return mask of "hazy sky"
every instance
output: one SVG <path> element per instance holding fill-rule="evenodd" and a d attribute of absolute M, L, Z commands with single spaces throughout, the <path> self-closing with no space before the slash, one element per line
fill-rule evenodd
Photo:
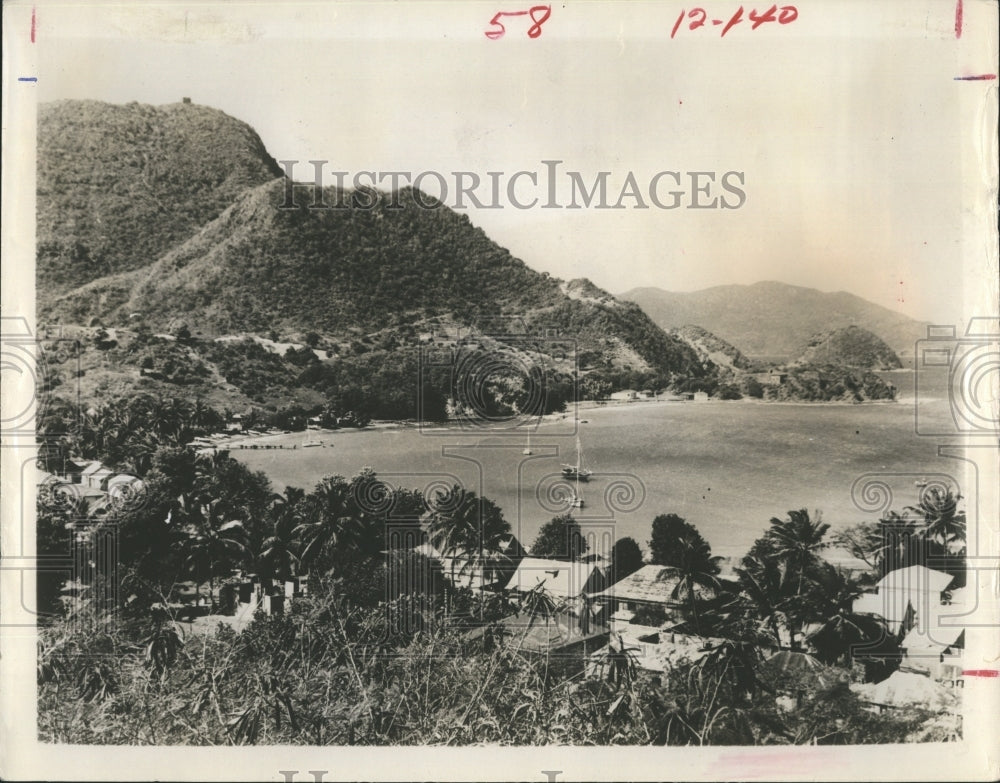
<path fill-rule="evenodd" d="M 846 290 L 914 316 L 947 323 L 977 313 L 989 271 L 983 240 L 975 238 L 975 188 L 984 186 L 978 158 L 985 97 L 997 82 L 954 81 L 955 76 L 990 71 L 988 37 L 970 28 L 987 20 L 988 4 L 965 1 L 965 35 L 955 40 L 953 2 L 802 2 L 798 19 L 788 25 L 736 26 L 722 39 L 712 17 L 728 18 L 739 2 L 708 3 L 708 25 L 669 36 L 684 3 L 615 4 L 576 3 L 555 6 L 538 39 L 527 38 L 528 19 L 510 19 L 505 37 L 492 41 L 483 34 L 494 11 L 522 8 L 516 0 L 495 4 L 394 3 L 282 5 L 280 19 L 266 5 L 120 8 L 38 8 L 38 97 L 169 103 L 186 96 L 252 124 L 275 159 L 301 159 L 297 177 L 311 179 L 307 159 L 326 159 L 339 170 L 411 171 L 544 172 L 541 160 L 557 159 L 588 181 L 607 170 L 612 202 L 630 170 L 643 188 L 658 171 L 742 171 L 747 203 L 737 210 L 469 209 L 470 219 L 532 267 L 565 278 L 584 276 L 616 293 L 639 285 L 680 291 L 769 279 L 831 291 Z"/>

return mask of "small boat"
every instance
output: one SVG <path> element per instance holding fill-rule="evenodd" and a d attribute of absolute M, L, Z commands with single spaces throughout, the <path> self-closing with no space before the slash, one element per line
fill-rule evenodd
<path fill-rule="evenodd" d="M 914 482 L 914 485 L 919 488 L 927 487 L 929 483 L 926 478 L 922 478 Z"/>
<path fill-rule="evenodd" d="M 562 475 L 566 478 L 587 482 L 593 474 L 591 470 L 584 468 L 579 465 L 574 465 L 564 464 L 561 466 L 562 470 Z"/>
<path fill-rule="evenodd" d="M 324 446 L 323 441 L 312 438 L 306 437 L 302 445 L 302 448 L 319 447 Z"/>
<path fill-rule="evenodd" d="M 530 431 L 527 436 L 527 440 L 525 448 L 521 451 L 523 455 L 532 455 L 530 440 Z"/>
<path fill-rule="evenodd" d="M 583 497 L 575 493 L 569 498 L 569 506 L 572 508 L 582 508 L 584 505 L 584 501 Z"/>

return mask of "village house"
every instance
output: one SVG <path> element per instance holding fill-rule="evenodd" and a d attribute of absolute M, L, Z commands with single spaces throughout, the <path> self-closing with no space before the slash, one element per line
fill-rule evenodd
<path fill-rule="evenodd" d="M 690 601 L 686 595 L 682 595 L 678 589 L 681 578 L 677 570 L 666 566 L 649 564 L 642 567 L 632 574 L 601 591 L 592 593 L 591 597 L 607 605 L 609 613 L 616 623 L 626 623 L 641 609 L 652 609 L 661 611 L 669 616 L 688 606 Z M 694 595 L 698 601 L 710 600 L 717 597 L 717 591 L 711 587 L 696 586 Z"/>
<path fill-rule="evenodd" d="M 863 594 L 854 601 L 852 609 L 856 613 L 868 613 L 881 616 L 889 623 L 890 631 L 897 634 L 906 634 L 918 621 L 926 625 L 935 616 L 934 608 L 942 605 L 946 589 L 954 579 L 951 575 L 922 566 L 912 566 L 890 572 L 876 584 L 876 592 Z"/>
<path fill-rule="evenodd" d="M 968 610 L 964 605 L 966 593 L 965 589 L 948 590 L 954 580 L 952 575 L 922 566 L 911 566 L 890 572 L 877 583 L 877 592 L 863 594 L 852 604 L 855 613 L 870 613 L 885 618 L 891 632 L 901 638 L 902 657 L 901 670 L 927 675 L 952 685 L 961 684 L 961 661 L 964 645 L 964 637 L 961 618 Z"/>
<path fill-rule="evenodd" d="M 445 555 L 427 541 L 413 548 L 413 551 L 435 561 L 440 565 L 443 577 L 454 588 L 467 588 L 477 592 L 482 591 L 497 591 L 507 584 L 525 554 L 525 550 L 516 537 L 509 535 L 499 542 L 499 555 L 481 560 L 465 557 L 461 555 Z"/>
<path fill-rule="evenodd" d="M 565 561 L 528 557 L 521 560 L 506 586 L 507 590 L 523 594 L 541 588 L 555 599 L 574 599 L 584 594 L 591 594 L 603 590 L 606 584 L 605 575 L 596 564 L 573 561 Z"/>
<path fill-rule="evenodd" d="M 587 669 L 589 659 L 599 650 L 607 646 L 609 635 L 608 627 L 594 621 L 588 613 L 578 614 L 564 612 L 548 616 L 511 615 L 502 619 L 492 628 L 481 626 L 471 630 L 464 636 L 468 642 L 483 641 L 498 629 L 507 637 L 516 641 L 519 650 L 527 654 L 546 657 L 549 674 L 564 677 L 571 677 L 584 673 Z"/>
<path fill-rule="evenodd" d="M 635 390 L 625 390 L 614 392 L 610 395 L 609 399 L 613 401 L 618 401 L 631 402 L 639 399 L 639 393 Z"/>
<path fill-rule="evenodd" d="M 787 380 L 789 374 L 776 370 L 772 370 L 767 372 L 757 373 L 753 376 L 757 382 L 763 385 L 778 386 L 784 384 Z"/>
<path fill-rule="evenodd" d="M 107 468 L 99 461 L 91 461 L 85 466 L 80 475 L 81 481 L 80 483 L 88 488 L 100 490 L 106 488 L 106 482 L 113 475 L 113 471 Z"/>
<path fill-rule="evenodd" d="M 602 678 L 607 675 L 607 660 L 609 652 L 623 648 L 628 650 L 637 668 L 656 676 L 667 673 L 683 660 L 695 662 L 703 657 L 723 640 L 676 633 L 667 628 L 636 624 L 612 627 L 614 640 L 589 656 L 586 674 L 591 677 Z"/>

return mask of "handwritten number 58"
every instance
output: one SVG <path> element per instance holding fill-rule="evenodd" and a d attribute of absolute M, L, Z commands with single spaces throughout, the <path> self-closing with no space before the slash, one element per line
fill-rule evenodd
<path fill-rule="evenodd" d="M 529 15 L 533 23 L 527 32 L 528 37 L 534 39 L 540 37 L 542 30 L 542 25 L 547 21 L 551 14 L 551 6 L 545 5 L 538 5 L 526 10 L 511 12 L 497 12 L 489 22 L 493 29 L 485 30 L 485 35 L 493 41 L 505 36 L 506 30 L 500 19 L 503 17 L 520 16 Z"/>

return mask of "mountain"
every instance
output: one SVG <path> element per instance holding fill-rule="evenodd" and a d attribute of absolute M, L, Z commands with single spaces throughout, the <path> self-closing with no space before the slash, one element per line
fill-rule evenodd
<path fill-rule="evenodd" d="M 824 364 L 873 371 L 880 371 L 898 369 L 903 365 L 896 354 L 886 343 L 873 333 L 856 326 L 850 326 L 819 334 L 812 338 L 794 363 L 799 364 Z"/>
<path fill-rule="evenodd" d="M 512 399 L 536 382 L 529 368 L 516 383 L 510 379 L 527 366 L 546 376 L 551 400 L 570 399 L 571 375 L 579 365 L 592 383 L 587 395 L 625 386 L 665 386 L 676 379 L 701 378 L 714 372 L 683 339 L 665 333 L 634 303 L 621 301 L 586 280 L 561 281 L 527 267 L 462 215 L 409 188 L 390 194 L 371 189 L 326 189 L 322 197 L 330 209 L 313 209 L 314 187 L 287 182 L 251 127 L 215 110 L 186 103 L 160 107 L 66 101 L 42 108 L 38 149 L 38 312 L 41 325 L 83 326 L 86 376 L 64 378 L 91 393 L 127 393 L 132 383 L 160 395 L 179 390 L 214 400 L 239 393 L 231 402 L 314 406 L 317 395 L 369 404 L 373 415 L 412 416 L 423 350 L 432 348 L 452 357 L 478 350 L 475 380 L 490 376 L 491 394 Z M 426 395 L 440 402 L 453 394 L 445 368 L 438 367 Z M 263 337 L 291 352 L 271 355 L 258 341 Z M 217 342 L 233 335 L 250 340 Z"/>
<path fill-rule="evenodd" d="M 675 334 L 693 348 L 703 362 L 711 362 L 717 366 L 744 371 L 752 369 L 752 363 L 735 347 L 708 331 L 698 326 L 687 325 L 678 329 L 671 330 L 670 334 Z"/>
<path fill-rule="evenodd" d="M 418 206 L 410 191 L 401 191 L 397 200 L 373 190 L 360 195 L 329 189 L 323 198 L 330 204 L 345 202 L 345 209 L 314 210 L 312 186 L 294 186 L 296 208 L 284 209 L 286 182 L 277 180 L 240 194 L 223 214 L 147 267 L 102 278 L 54 298 L 40 309 L 47 320 L 83 324 L 97 320 L 106 326 L 127 326 L 138 321 L 155 331 L 173 331 L 182 323 L 190 330 L 216 334 L 277 332 L 301 338 L 313 331 L 329 342 L 347 342 L 368 335 L 405 332 L 433 321 L 456 331 L 474 329 L 487 333 L 524 332 L 539 336 L 560 333 L 606 366 L 661 373 L 704 374 L 700 360 L 682 340 L 665 334 L 633 303 L 621 302 L 586 281 L 563 282 L 532 270 L 473 226 L 467 216 L 438 205 L 433 210 Z"/>
<path fill-rule="evenodd" d="M 94 101 L 65 100 L 39 105 L 37 138 L 37 285 L 40 301 L 102 277 L 145 267 L 219 216 L 241 192 L 279 177 L 282 172 L 251 127 L 217 110 L 188 103 L 154 106 L 137 104 L 115 105 Z"/>
<path fill-rule="evenodd" d="M 855 325 L 871 331 L 897 352 L 910 356 L 916 340 L 926 336 L 926 323 L 918 321 L 845 292 L 830 293 L 774 282 L 762 282 L 751 285 L 725 285 L 688 293 L 671 292 L 656 288 L 636 288 L 618 296 L 623 299 L 635 302 L 663 329 L 679 328 L 687 324 L 697 324 L 730 343 L 749 356 L 791 357 L 801 351 L 805 340 L 820 332 Z"/>

